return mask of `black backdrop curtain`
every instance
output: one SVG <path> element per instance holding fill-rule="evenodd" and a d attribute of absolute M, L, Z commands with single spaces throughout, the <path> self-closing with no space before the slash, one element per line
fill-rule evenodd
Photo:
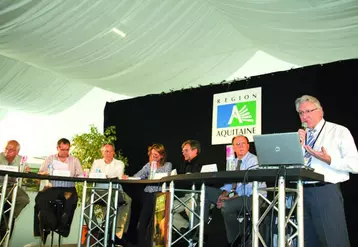
<path fill-rule="evenodd" d="M 355 84 L 358 80 L 358 60 L 355 59 L 307 67 L 253 77 L 249 79 L 230 83 L 224 83 L 199 87 L 155 95 L 150 95 L 106 104 L 104 112 L 104 127 L 115 125 L 118 133 L 116 147 L 122 150 L 123 154 L 129 158 L 130 166 L 126 169 L 127 174 L 132 175 L 142 167 L 148 159 L 147 154 L 147 147 L 154 143 L 161 143 L 165 145 L 169 160 L 176 167 L 182 162 L 181 143 L 188 139 L 195 139 L 201 142 L 202 147 L 201 164 L 217 163 L 221 170 L 225 170 L 225 145 L 211 145 L 211 134 L 213 94 L 256 87 L 262 87 L 262 134 L 269 133 L 295 131 L 300 127 L 299 117 L 295 110 L 294 100 L 304 94 L 312 95 L 318 98 L 322 104 L 326 120 L 344 125 L 350 129 L 357 144 L 358 136 L 357 103 L 356 105 L 357 94 L 354 88 Z M 358 240 L 353 231 L 358 227 L 355 212 L 355 189 L 358 184 L 356 175 L 352 175 L 350 181 L 345 182 L 342 186 L 346 207 L 346 211 L 352 246 L 358 246 Z M 134 200 L 140 201 L 140 196 L 136 188 L 127 188 Z M 133 221 L 134 229 L 137 212 L 140 208 L 140 203 L 133 203 Z M 132 82 L 137 83 L 139 87 L 141 82 Z"/>

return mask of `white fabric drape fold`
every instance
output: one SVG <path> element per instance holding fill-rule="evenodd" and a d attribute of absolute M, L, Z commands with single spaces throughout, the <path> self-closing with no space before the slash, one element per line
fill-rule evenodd
<path fill-rule="evenodd" d="M 261 50 L 274 56 L 293 64 L 307 65 L 319 63 L 324 63 L 349 58 L 356 58 L 358 54 L 358 2 L 354 0 L 328 1 L 295 1 L 291 0 L 273 1 L 238 1 L 230 0 L 220 1 L 208 0 L 236 30 L 253 42 Z"/>
<path fill-rule="evenodd" d="M 5 114 L 7 109 L 11 109 L 20 111 L 37 113 L 42 114 L 49 114 L 59 112 L 69 107 L 80 99 L 93 88 L 92 86 L 76 83 L 53 73 L 10 59 L 0 56 L 0 111 L 1 111 L 0 116 Z"/>
<path fill-rule="evenodd" d="M 8 108 L 41 113 L 49 113 L 61 111 L 75 102 L 94 86 L 125 95 L 136 96 L 219 82 L 231 75 L 242 66 L 259 50 L 290 63 L 302 66 L 358 57 L 358 1 L 352 0 L 320 1 L 266 0 L 153 0 L 149 1 L 131 0 L 114 1 L 98 0 L 65 1 L 61 0 L 40 0 L 36 1 L 24 0 L 6 0 L 0 3 L 0 91 L 0 108 Z"/>

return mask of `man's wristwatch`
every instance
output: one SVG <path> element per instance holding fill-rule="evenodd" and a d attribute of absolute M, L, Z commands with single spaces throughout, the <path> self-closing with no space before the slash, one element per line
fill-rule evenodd
<path fill-rule="evenodd" d="M 229 192 L 228 197 L 230 198 L 236 195 L 237 195 L 236 191 L 232 190 L 233 191 Z"/>

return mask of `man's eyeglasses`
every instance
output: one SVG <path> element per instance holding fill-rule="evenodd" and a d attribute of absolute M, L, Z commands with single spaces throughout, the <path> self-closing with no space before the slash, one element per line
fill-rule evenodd
<path fill-rule="evenodd" d="M 301 116 L 305 115 L 303 114 L 308 114 L 318 109 L 319 108 L 315 108 L 313 109 L 304 111 L 300 111 L 297 113 Z"/>
<path fill-rule="evenodd" d="M 5 148 L 5 151 L 10 152 L 15 152 L 17 150 L 13 149 Z"/>
<path fill-rule="evenodd" d="M 182 153 L 188 153 L 190 151 L 196 150 L 194 149 L 196 148 L 192 148 L 188 149 L 182 149 Z"/>
<path fill-rule="evenodd" d="M 245 142 L 238 142 L 233 144 L 236 146 L 243 146 L 249 144 Z"/>

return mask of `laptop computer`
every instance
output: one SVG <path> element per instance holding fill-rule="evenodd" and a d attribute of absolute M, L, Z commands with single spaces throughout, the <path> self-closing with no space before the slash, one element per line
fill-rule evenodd
<path fill-rule="evenodd" d="M 285 133 L 280 133 L 259 135 L 253 136 L 255 146 L 259 164 L 259 167 L 263 167 L 280 166 L 284 165 L 297 167 L 304 166 L 304 158 L 302 150 L 302 146 L 300 144 L 299 136 L 297 132 L 289 132 Z"/>

